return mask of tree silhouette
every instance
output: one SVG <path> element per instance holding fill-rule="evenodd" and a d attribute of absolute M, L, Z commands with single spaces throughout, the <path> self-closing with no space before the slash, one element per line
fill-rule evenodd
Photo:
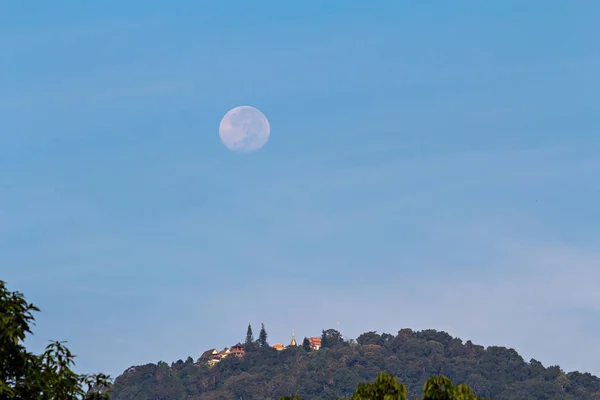
<path fill-rule="evenodd" d="M 265 329 L 264 324 L 261 324 L 261 328 L 257 342 L 259 347 L 266 347 L 268 346 L 267 337 L 267 333 Z"/>
<path fill-rule="evenodd" d="M 390 374 L 384 373 L 380 373 L 377 377 L 375 383 L 361 383 L 352 397 L 351 400 L 407 400 L 407 388 L 402 384 L 398 383 L 394 377 Z"/>
<path fill-rule="evenodd" d="M 393 375 L 386 373 L 380 373 L 377 377 L 374 383 L 360 383 L 350 400 L 408 400 L 406 386 L 397 382 Z M 424 385 L 424 394 L 421 400 L 485 400 L 474 395 L 470 388 L 463 384 L 456 387 L 449 378 L 442 376 L 433 376 Z M 280 400 L 302 400 L 296 395 L 289 397 L 281 397 Z"/>
<path fill-rule="evenodd" d="M 76 374 L 71 368 L 74 364 L 74 356 L 63 342 L 56 341 L 49 344 L 43 354 L 37 355 L 27 351 L 24 345 L 25 336 L 32 333 L 30 327 L 34 322 L 33 312 L 39 312 L 38 308 L 32 304 L 27 302 L 22 294 L 18 292 L 10 292 L 6 287 L 5 282 L 0 280 L 0 399 L 24 399 L 31 400 L 54 399 L 66 400 L 93 399 L 97 400 L 109 398 L 109 391 L 111 386 L 110 377 L 104 374 L 88 375 Z"/>
<path fill-rule="evenodd" d="M 431 378 L 424 384 L 424 391 L 423 400 L 478 400 L 470 388 L 464 384 L 457 386 L 455 386 L 451 380 L 444 376 L 436 376 Z"/>
<path fill-rule="evenodd" d="M 255 342 L 254 341 L 253 333 L 252 328 L 250 323 L 248 326 L 245 343 L 244 346 L 246 351 L 251 350 L 253 347 Z"/>
<path fill-rule="evenodd" d="M 302 346 L 305 351 L 311 351 L 310 343 L 309 339 L 305 337 L 302 343 Z"/>
<path fill-rule="evenodd" d="M 343 342 L 340 332 L 334 329 L 329 329 L 327 330 L 323 330 L 322 332 L 321 343 L 321 347 L 324 348 L 332 347 L 337 344 Z"/>

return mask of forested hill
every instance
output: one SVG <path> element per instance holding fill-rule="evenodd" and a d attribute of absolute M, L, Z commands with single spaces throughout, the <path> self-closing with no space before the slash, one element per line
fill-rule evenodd
<path fill-rule="evenodd" d="M 466 383 L 477 396 L 511 400 L 560 399 L 586 400 L 600 399 L 600 379 L 588 373 L 573 372 L 565 373 L 557 366 L 544 367 L 539 361 L 533 360 L 527 362 L 513 349 L 491 346 L 486 348 L 451 337 L 448 333 L 429 330 L 419 332 L 403 329 L 396 336 L 371 332 L 363 334 L 354 341 L 331 340 L 331 336 L 340 335 L 332 329 L 324 332 L 323 348 L 313 351 L 306 344 L 278 351 L 267 345 L 250 345 L 244 357 L 226 357 L 212 367 L 207 366 L 203 359 L 195 361 L 191 356 L 185 361 L 180 360 L 170 365 L 163 362 L 132 367 L 116 379 L 112 398 L 121 400 L 214 399 L 274 399 L 296 393 L 305 399 L 323 399 L 330 400 L 351 396 L 360 382 L 373 382 L 379 372 L 389 372 L 408 387 L 409 399 L 421 396 L 424 383 L 430 376 L 442 374 L 450 378 L 457 384 Z"/>

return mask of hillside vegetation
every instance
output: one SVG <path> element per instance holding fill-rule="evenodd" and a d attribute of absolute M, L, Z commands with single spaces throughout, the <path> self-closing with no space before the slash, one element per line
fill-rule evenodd
<path fill-rule="evenodd" d="M 277 351 L 265 342 L 246 344 L 247 351 L 244 357 L 228 357 L 211 367 L 201 360 L 194 361 L 190 356 L 186 361 L 180 360 L 169 365 L 164 362 L 132 367 L 116 379 L 111 398 L 120 400 L 183 399 L 272 399 L 295 394 L 302 398 L 328 400 L 352 397 L 360 383 L 373 382 L 381 372 L 389 373 L 407 387 L 408 398 L 421 398 L 425 382 L 433 376 L 446 376 L 457 384 L 466 384 L 479 397 L 513 400 L 560 399 L 586 400 L 600 399 L 600 379 L 588 373 L 573 372 L 565 373 L 557 366 L 544 367 L 540 362 L 532 359 L 527 363 L 514 349 L 492 346 L 485 348 L 434 330 L 415 332 L 405 328 L 395 335 L 366 332 L 355 340 L 343 341 L 336 330 L 323 331 L 322 349 L 316 350 L 300 345 Z"/>

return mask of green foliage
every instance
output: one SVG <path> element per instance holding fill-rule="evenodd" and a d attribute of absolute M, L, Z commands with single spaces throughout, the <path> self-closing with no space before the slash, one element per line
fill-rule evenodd
<path fill-rule="evenodd" d="M 329 348 L 335 346 L 336 344 L 340 344 L 344 342 L 341 336 L 340 332 L 334 329 L 329 329 L 327 330 L 323 330 L 322 332 L 321 341 L 322 339 L 321 346 L 323 348 Z"/>
<path fill-rule="evenodd" d="M 380 373 L 377 377 L 375 383 L 361 383 L 352 397 L 351 400 L 407 400 L 407 388 L 402 384 L 398 383 L 392 375 L 387 373 Z"/>
<path fill-rule="evenodd" d="M 284 396 L 279 399 L 280 400 L 305 400 L 296 395 L 292 395 L 294 396 L 288 397 Z"/>
<path fill-rule="evenodd" d="M 257 342 L 258 346 L 264 348 L 264 347 L 268 347 L 267 337 L 267 333 L 265 329 L 264 324 L 261 324 L 261 328 Z"/>
<path fill-rule="evenodd" d="M 456 386 L 454 384 L 450 379 L 444 376 L 435 376 L 437 377 L 432 377 L 425 383 L 424 390 L 423 400 L 478 400 L 479 398 L 475 396 L 472 390 L 467 385 L 463 384 Z"/>
<path fill-rule="evenodd" d="M 357 343 L 361 345 L 366 345 L 371 344 L 378 345 L 382 345 L 383 343 L 381 335 L 378 334 L 374 331 L 370 331 L 372 332 L 367 332 L 360 335 L 356 340 Z"/>
<path fill-rule="evenodd" d="M 23 344 L 27 334 L 32 334 L 30 327 L 34 324 L 33 312 L 40 311 L 37 307 L 27 302 L 24 296 L 19 292 L 10 292 L 6 287 L 5 282 L 0 280 L 0 399 L 22 399 L 31 400 L 54 399 L 61 400 L 92 399 L 96 400 L 109 398 L 108 394 L 110 387 L 110 377 L 104 374 L 88 375 L 77 374 L 71 369 L 74 364 L 74 356 L 63 342 L 53 342 L 48 345 L 43 354 L 37 355 L 28 351 Z"/>
<path fill-rule="evenodd" d="M 545 367 L 537 361 L 526 362 L 514 350 L 501 347 L 482 347 L 434 330 L 415 332 L 409 329 L 403 329 L 395 335 L 371 332 L 360 335 L 355 346 L 344 343 L 336 330 L 323 331 L 327 346 L 318 351 L 305 352 L 301 347 L 278 351 L 269 347 L 259 348 L 242 358 L 228 357 L 212 368 L 199 364 L 176 364 L 166 371 L 153 364 L 131 368 L 116 379 L 112 398 L 121 400 L 156 399 L 229 399 L 278 398 L 296 393 L 299 399 L 326 400 L 354 397 L 361 382 L 374 382 L 383 370 L 405 385 L 407 398 L 470 400 L 480 398 L 493 398 L 499 400 L 594 400 L 600 398 L 600 379 L 594 376 L 577 372 L 565 373 L 558 367 Z M 396 396 L 401 395 L 389 379 L 381 383 L 396 391 Z M 363 390 L 382 391 L 376 387 L 362 385 Z"/>
<path fill-rule="evenodd" d="M 394 376 L 388 373 L 380 373 L 377 377 L 375 383 L 360 383 L 357 388 L 350 400 L 407 400 L 407 388 L 402 384 L 398 383 Z M 455 386 L 451 380 L 443 376 L 431 377 L 425 384 L 422 400 L 484 400 L 475 396 L 470 388 L 464 384 Z"/>
<path fill-rule="evenodd" d="M 250 323 L 248 326 L 245 342 L 245 347 L 246 351 L 250 350 L 253 346 L 254 344 L 254 338 L 252 328 Z"/>
<path fill-rule="evenodd" d="M 303 350 L 307 352 L 311 351 L 310 343 L 308 338 L 305 337 L 303 340 L 302 344 Z"/>

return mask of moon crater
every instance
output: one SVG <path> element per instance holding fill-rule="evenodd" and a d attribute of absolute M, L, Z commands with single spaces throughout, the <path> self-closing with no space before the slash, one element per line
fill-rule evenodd
<path fill-rule="evenodd" d="M 265 115 L 259 110 L 250 106 L 239 106 L 228 111 L 222 119 L 219 128 L 220 139 L 229 150 L 239 153 L 247 153 L 258 150 L 264 146 L 270 137 L 270 125 Z"/>

